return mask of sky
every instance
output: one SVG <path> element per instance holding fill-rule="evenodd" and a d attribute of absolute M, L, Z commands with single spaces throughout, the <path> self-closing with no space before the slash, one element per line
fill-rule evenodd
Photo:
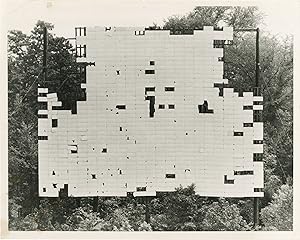
<path fill-rule="evenodd" d="M 273 34 L 283 36 L 287 34 L 293 34 L 296 29 L 297 16 L 300 11 L 300 1 L 296 0 L 281 1 L 277 0 L 261 1 L 220 1 L 178 0 L 11 0 L 7 1 L 5 12 L 7 14 L 5 17 L 8 30 L 16 29 L 21 30 L 26 33 L 30 32 L 38 20 L 42 20 L 50 22 L 55 25 L 54 33 L 59 36 L 70 37 L 74 37 L 74 27 L 79 26 L 148 26 L 154 23 L 162 25 L 163 20 L 173 15 L 183 15 L 189 12 L 197 5 L 229 5 L 258 6 L 261 11 L 265 13 L 265 26 L 262 27 Z"/>

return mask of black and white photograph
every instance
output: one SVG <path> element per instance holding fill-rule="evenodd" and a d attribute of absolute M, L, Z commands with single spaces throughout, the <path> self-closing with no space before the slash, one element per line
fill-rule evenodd
<path fill-rule="evenodd" d="M 260 234 L 266 234 L 264 239 L 296 239 L 294 184 L 297 173 L 294 163 L 295 108 L 300 108 L 294 101 L 295 39 L 300 9 L 300 1 L 221 1 L 95 0 L 13 0 L 3 2 L 1 38 L 3 79 L 1 117 L 1 211 L 1 239 L 20 238 L 108 238 L 117 231 L 120 239 L 155 238 L 166 232 L 165 239 L 200 238 L 206 233 L 213 234 L 210 239 L 232 239 L 237 234 L 242 234 L 238 239 L 259 239 Z M 133 232 L 144 232 L 140 236 Z"/>

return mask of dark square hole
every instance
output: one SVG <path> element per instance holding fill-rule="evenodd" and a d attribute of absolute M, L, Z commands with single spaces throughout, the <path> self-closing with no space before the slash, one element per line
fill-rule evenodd
<path fill-rule="evenodd" d="M 136 190 L 139 191 L 146 191 L 146 187 L 137 187 Z"/>
<path fill-rule="evenodd" d="M 145 74 L 155 74 L 155 70 L 145 70 Z"/>
<path fill-rule="evenodd" d="M 166 174 L 166 178 L 175 178 L 175 174 Z"/>
<path fill-rule="evenodd" d="M 126 109 L 126 105 L 117 105 L 116 108 L 119 109 Z"/>
<path fill-rule="evenodd" d="M 165 91 L 175 91 L 175 87 L 165 87 Z"/>
<path fill-rule="evenodd" d="M 52 128 L 54 128 L 58 126 L 58 119 L 52 119 Z"/>

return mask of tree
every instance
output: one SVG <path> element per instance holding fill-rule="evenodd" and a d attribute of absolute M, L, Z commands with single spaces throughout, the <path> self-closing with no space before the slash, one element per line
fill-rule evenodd
<path fill-rule="evenodd" d="M 126 217 L 126 213 L 120 209 L 116 209 L 111 215 L 106 217 L 103 225 L 98 227 L 99 230 L 110 231 L 133 231 L 133 229 L 129 222 L 128 218 Z"/>
<path fill-rule="evenodd" d="M 265 188 L 264 186 L 265 193 L 265 198 L 267 199 L 267 203 L 270 202 L 275 193 L 279 190 L 282 185 L 282 181 L 280 179 L 277 175 L 273 175 L 273 174 L 266 173 L 265 176 L 266 176 L 265 181 Z"/>
<path fill-rule="evenodd" d="M 293 229 L 293 190 L 292 186 L 288 185 L 282 185 L 280 189 L 274 194 L 273 199 L 269 205 L 261 210 L 261 216 L 264 227 L 263 230 L 269 230 L 288 231 L 292 231 Z"/>
<path fill-rule="evenodd" d="M 201 197 L 195 194 L 195 185 L 193 184 L 185 188 L 181 186 L 174 192 L 167 193 L 163 193 L 157 196 L 157 198 L 153 199 L 151 203 L 151 226 L 154 231 L 183 231 L 198 230 L 202 230 L 202 224 L 203 216 L 202 207 L 210 204 L 215 200 Z"/>
<path fill-rule="evenodd" d="M 30 213 L 23 218 L 18 217 L 11 221 L 10 226 L 11 230 L 19 230 L 23 231 L 27 230 L 34 231 L 40 230 L 38 231 L 50 231 L 55 230 L 55 229 L 52 222 L 53 214 L 51 207 L 46 199 L 45 201 L 41 201 L 41 205 L 40 205 L 39 209 L 36 208 Z"/>
<path fill-rule="evenodd" d="M 223 24 L 237 28 L 250 28 L 258 26 L 261 22 L 263 17 L 262 13 L 259 12 L 257 7 L 230 7 L 224 6 L 210 7 L 198 6 L 193 9 L 193 11 L 184 16 L 172 16 L 167 19 L 164 24 L 163 28 L 168 29 L 173 31 L 177 31 L 191 29 L 200 29 L 204 26 L 210 26 L 219 27 Z"/>
<path fill-rule="evenodd" d="M 291 50 L 292 42 L 289 37 L 283 42 L 276 38 L 270 36 L 265 33 L 260 38 L 261 77 L 259 81 L 264 98 L 264 126 L 265 166 L 266 171 L 271 170 L 272 174 L 278 175 L 284 183 L 288 176 L 292 176 L 293 172 L 293 141 L 292 137 L 293 133 L 293 89 L 292 85 L 293 79 L 293 55 Z M 225 68 L 225 76 L 229 79 L 229 83 L 236 88 L 245 91 L 250 91 L 255 85 L 255 66 L 254 62 L 255 56 L 255 40 L 253 35 L 247 34 L 234 39 L 234 45 L 226 47 Z"/>
<path fill-rule="evenodd" d="M 71 104 L 79 98 L 80 86 L 80 79 L 76 73 L 77 67 L 72 45 L 66 39 L 54 36 L 51 32 L 53 25 L 39 20 L 30 35 L 26 35 L 20 31 L 10 31 L 8 35 L 8 131 L 8 140 L 9 144 L 8 155 L 9 198 L 16 204 L 20 206 L 18 213 L 21 218 L 33 212 L 39 205 L 38 191 L 37 158 L 37 112 L 38 108 L 37 101 L 37 83 L 43 85 L 42 60 L 42 38 L 43 28 L 47 26 L 49 40 L 48 77 L 49 83 L 47 83 L 50 92 L 58 92 L 59 100 L 63 101 L 63 107 L 71 109 Z"/>
<path fill-rule="evenodd" d="M 145 222 L 144 222 L 139 226 L 138 231 L 152 231 L 151 225 Z"/>
<path fill-rule="evenodd" d="M 93 212 L 90 205 L 87 205 L 87 206 L 76 208 L 74 212 L 68 217 L 64 226 L 63 226 L 66 230 L 70 230 L 75 231 L 73 230 L 86 231 L 94 231 L 98 229 L 97 225 L 102 224 L 104 220 L 100 218 L 98 213 L 97 212 Z"/>
<path fill-rule="evenodd" d="M 208 206 L 202 209 L 202 210 L 205 215 L 203 222 L 202 221 L 203 230 L 214 231 L 240 231 L 249 230 L 250 228 L 240 214 L 239 209 L 235 204 L 229 204 L 229 202 L 221 198 L 219 202 L 215 202 Z"/>
<path fill-rule="evenodd" d="M 263 87 L 265 93 L 264 116 L 264 120 L 266 124 L 265 139 L 265 149 L 266 155 L 271 162 L 270 165 L 267 161 L 267 166 L 271 165 L 274 174 L 280 177 L 282 182 L 286 182 L 287 178 L 293 176 L 293 53 L 292 51 L 293 43 L 291 38 L 288 38 L 283 41 L 273 40 L 273 44 L 268 43 L 269 58 L 264 59 L 267 66 L 264 69 Z"/>
<path fill-rule="evenodd" d="M 129 223 L 135 231 L 149 231 L 151 230 L 151 226 L 149 224 L 145 223 L 145 204 L 139 203 L 133 199 L 128 203 L 127 202 L 126 206 L 123 206 L 122 209 L 123 214 L 125 215 L 129 222 Z"/>

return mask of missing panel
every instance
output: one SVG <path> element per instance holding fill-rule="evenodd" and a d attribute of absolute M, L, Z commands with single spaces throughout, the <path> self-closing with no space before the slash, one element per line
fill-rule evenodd
<path fill-rule="evenodd" d="M 198 105 L 198 109 L 199 113 L 213 113 L 213 109 L 209 109 L 208 105 L 208 101 L 206 100 L 203 101 L 205 102 L 201 105 Z"/>
<path fill-rule="evenodd" d="M 170 109 L 175 109 L 175 104 L 169 104 L 168 107 Z"/>
<path fill-rule="evenodd" d="M 234 184 L 234 179 L 228 179 L 226 174 L 225 176 L 224 174 L 224 184 Z"/>
<path fill-rule="evenodd" d="M 52 128 L 57 128 L 58 126 L 58 119 L 52 119 Z"/>
<path fill-rule="evenodd" d="M 263 161 L 263 153 L 253 153 L 253 161 L 254 161 L 258 162 L 256 161 L 260 162 Z"/>
<path fill-rule="evenodd" d="M 244 105 L 243 108 L 243 110 L 253 110 L 253 105 Z"/>
<path fill-rule="evenodd" d="M 154 117 L 155 109 L 155 96 L 148 96 L 147 95 L 146 100 L 149 100 L 150 101 L 149 108 L 149 117 L 152 118 Z"/>
<path fill-rule="evenodd" d="M 48 136 L 38 136 L 38 140 L 48 140 Z"/>
<path fill-rule="evenodd" d="M 155 74 L 155 70 L 145 70 L 145 74 Z"/>
<path fill-rule="evenodd" d="M 146 191 L 146 187 L 136 187 L 136 190 L 137 192 Z"/>
<path fill-rule="evenodd" d="M 175 174 L 167 174 L 166 173 L 165 178 L 170 178 L 175 179 Z"/>
<path fill-rule="evenodd" d="M 125 110 L 126 109 L 126 105 L 116 105 L 116 108 L 120 110 Z"/>
<path fill-rule="evenodd" d="M 168 92 L 174 92 L 175 91 L 175 87 L 165 87 L 165 91 Z"/>
<path fill-rule="evenodd" d="M 264 192 L 264 188 L 254 188 L 254 192 Z"/>
<path fill-rule="evenodd" d="M 263 114 L 262 110 L 254 110 L 253 113 L 253 121 L 256 122 L 263 122 Z"/>
<path fill-rule="evenodd" d="M 234 136 L 243 136 L 243 132 L 234 132 Z"/>
<path fill-rule="evenodd" d="M 254 173 L 254 171 L 252 170 L 244 170 L 242 171 L 234 171 L 234 175 L 253 175 Z"/>

